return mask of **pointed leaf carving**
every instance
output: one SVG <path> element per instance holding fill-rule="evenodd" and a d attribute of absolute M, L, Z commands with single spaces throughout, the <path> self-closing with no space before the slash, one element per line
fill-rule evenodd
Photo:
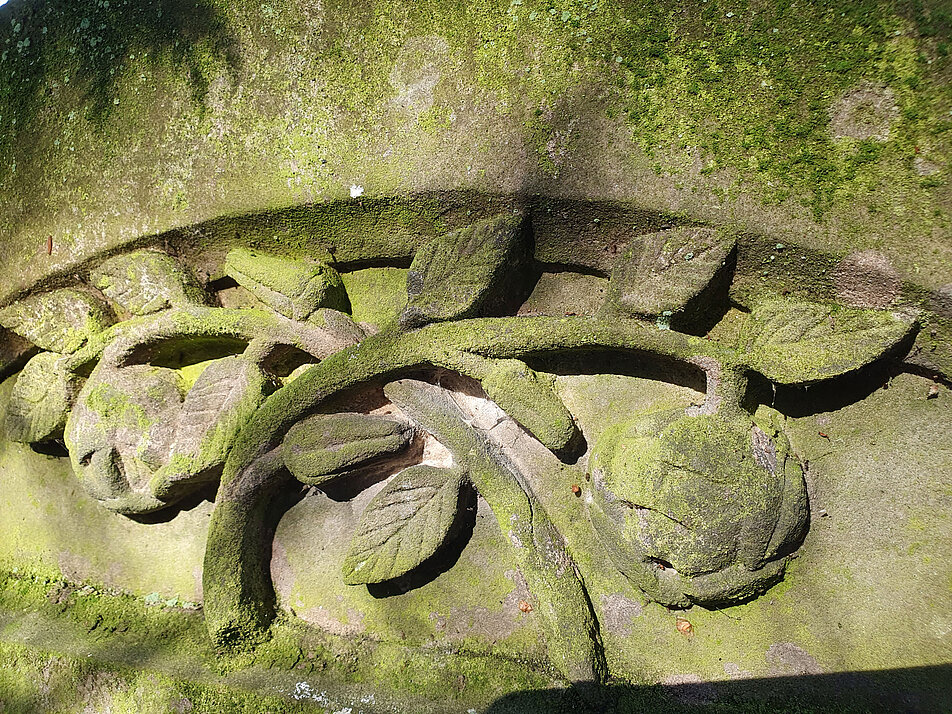
<path fill-rule="evenodd" d="M 616 263 L 608 287 L 607 305 L 609 309 L 632 315 L 655 316 L 667 312 L 679 312 L 710 283 L 725 264 L 735 242 L 734 238 L 726 237 L 715 229 L 698 227 L 681 227 L 642 236 Z"/>
<path fill-rule="evenodd" d="M 482 386 L 490 398 L 548 448 L 556 452 L 565 449 L 576 435 L 577 429 L 571 414 L 544 378 L 519 360 L 497 360 L 486 377 L 482 378 Z"/>
<path fill-rule="evenodd" d="M 197 303 L 202 304 L 207 302 L 206 295 L 193 276 L 168 255 L 157 252 L 144 250 L 114 257 L 106 261 L 90 275 L 94 285 L 103 291 L 106 296 L 134 315 L 145 315 L 171 307 Z"/>
<path fill-rule="evenodd" d="M 0 324 L 25 338 L 42 349 L 50 352 L 71 353 L 76 351 L 93 335 L 105 329 L 112 322 L 101 302 L 89 293 L 73 289 L 64 289 L 31 296 L 16 302 L 0 311 Z"/>
<path fill-rule="evenodd" d="M 33 357 L 19 374 L 11 395 L 5 422 L 8 437 L 13 441 L 27 443 L 42 442 L 62 432 L 70 409 L 79 390 L 80 384 L 78 378 L 66 368 L 66 358 L 60 354 L 45 352 Z"/>
<path fill-rule="evenodd" d="M 348 584 L 366 584 L 382 582 L 404 575 L 434 554 L 451 533 L 459 508 L 461 490 L 466 479 L 465 472 L 459 469 L 443 469 L 425 465 L 417 465 L 400 472 L 373 498 L 360 519 L 343 566 L 344 581 Z"/>
<path fill-rule="evenodd" d="M 407 277 L 408 303 L 400 319 L 405 326 L 416 326 L 430 322 L 476 316 L 492 296 L 493 288 L 505 293 L 505 286 L 501 284 L 521 262 L 521 230 L 523 215 L 506 215 L 480 222 L 430 241 L 422 246 L 416 254 Z"/>
<path fill-rule="evenodd" d="M 240 429 L 262 402 L 272 386 L 268 377 L 256 364 L 237 356 L 216 360 L 203 371 L 185 397 L 172 442 L 170 459 L 167 465 L 158 471 L 151 485 L 156 497 L 166 499 L 207 480 L 210 471 L 223 463 Z"/>
<path fill-rule="evenodd" d="M 225 262 L 225 272 L 267 305 L 286 317 L 297 320 L 304 320 L 320 307 L 325 307 L 348 312 L 349 304 L 341 278 L 335 269 L 324 263 L 315 263 L 273 256 L 246 249 L 234 249 L 227 254 Z"/>
<path fill-rule="evenodd" d="M 337 414 L 319 414 L 300 422 L 290 429 L 283 443 L 282 451 L 285 464 L 291 473 L 300 481 L 313 485 L 317 485 L 335 477 L 344 471 L 380 457 L 400 451 L 408 444 L 413 432 L 409 424 L 375 416 L 353 413 Z"/>
<path fill-rule="evenodd" d="M 880 358 L 909 334 L 913 322 L 884 311 L 849 309 L 834 305 L 770 298 L 757 303 L 751 312 L 744 346 L 746 363 L 772 381 L 782 384 L 807 383 L 840 375 L 855 370 Z"/>

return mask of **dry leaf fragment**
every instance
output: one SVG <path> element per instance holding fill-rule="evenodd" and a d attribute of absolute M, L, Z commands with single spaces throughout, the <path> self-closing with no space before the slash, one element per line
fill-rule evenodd
<path fill-rule="evenodd" d="M 571 487 L 572 493 L 576 496 L 580 496 L 581 494 L 581 489 L 579 485 L 574 483 Z"/>
<path fill-rule="evenodd" d="M 533 611 L 532 606 L 528 602 L 524 600 L 520 600 L 518 604 L 519 610 L 524 613 L 529 613 Z"/>
<path fill-rule="evenodd" d="M 681 617 L 676 617 L 676 627 L 679 632 L 684 635 L 689 637 L 694 635 L 694 629 L 692 625 L 688 620 Z"/>
<path fill-rule="evenodd" d="M 937 385 L 934 384 L 930 386 L 926 399 L 933 399 L 937 398 L 939 393 L 939 389 Z"/>

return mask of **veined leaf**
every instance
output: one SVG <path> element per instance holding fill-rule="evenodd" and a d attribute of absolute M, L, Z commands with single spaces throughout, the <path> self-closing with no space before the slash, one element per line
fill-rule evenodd
<path fill-rule="evenodd" d="M 282 451 L 285 464 L 290 472 L 299 480 L 312 485 L 316 485 L 335 477 L 345 470 L 356 467 L 373 459 L 400 451 L 408 444 L 413 432 L 409 424 L 376 416 L 353 413 L 315 415 L 297 424 L 290 429 L 283 442 Z"/>
<path fill-rule="evenodd" d="M 480 222 L 430 241 L 421 247 L 414 258 L 407 276 L 408 303 L 401 317 L 401 322 L 407 326 L 416 326 L 430 322 L 443 321 L 476 316 L 491 297 L 491 289 L 505 290 L 504 279 L 520 262 L 522 214 L 506 215 Z"/>
<path fill-rule="evenodd" d="M 913 325 L 912 321 L 885 311 L 850 309 L 834 305 L 770 298 L 755 304 L 749 319 L 744 347 L 746 363 L 772 381 L 782 384 L 808 383 L 841 375 L 857 369 L 878 359 L 908 335 Z"/>
<path fill-rule="evenodd" d="M 335 269 L 324 263 L 315 263 L 273 256 L 246 249 L 234 249 L 227 254 L 225 262 L 225 272 L 272 309 L 291 319 L 304 320 L 319 308 L 324 307 L 345 311 L 349 310 L 349 303 L 340 276 Z"/>
<path fill-rule="evenodd" d="M 89 293 L 72 289 L 64 289 L 34 295 L 14 303 L 0 311 L 0 324 L 27 339 L 41 349 L 52 352 L 71 353 L 80 348 L 91 336 L 104 330 L 111 322 L 101 302 Z"/>
<path fill-rule="evenodd" d="M 608 288 L 607 308 L 632 315 L 653 316 L 668 312 L 675 313 L 681 310 L 711 282 L 716 274 L 725 264 L 735 242 L 734 238 L 726 237 L 715 229 L 699 227 L 681 227 L 637 237 L 635 244 L 616 262 Z"/>
<path fill-rule="evenodd" d="M 238 356 L 216 360 L 205 369 L 185 396 L 172 443 L 171 454 L 168 464 L 157 472 L 152 484 L 153 493 L 160 498 L 167 498 L 183 488 L 184 482 L 192 485 L 203 482 L 209 471 L 223 463 L 240 429 L 263 401 L 271 386 L 268 376 L 255 364 Z"/>
<path fill-rule="evenodd" d="M 467 476 L 461 469 L 443 469 L 425 465 L 419 465 L 408 468 L 394 476 L 384 489 L 373 498 L 360 519 L 343 565 L 344 581 L 351 585 L 383 582 L 404 575 L 434 554 L 451 533 L 460 505 L 460 493 Z"/>
<path fill-rule="evenodd" d="M 80 387 L 79 378 L 65 367 L 66 359 L 62 354 L 43 352 L 30 359 L 18 376 L 11 395 L 5 422 L 6 433 L 12 441 L 30 443 L 45 441 L 63 430 L 68 415 Z"/>
<path fill-rule="evenodd" d="M 94 270 L 91 277 L 95 286 L 102 290 L 106 296 L 134 315 L 145 315 L 171 307 L 197 303 L 202 304 L 207 303 L 207 297 L 193 276 L 168 255 L 157 252 L 144 250 L 113 257 Z"/>
<path fill-rule="evenodd" d="M 557 452 L 567 447 L 577 432 L 573 417 L 549 384 L 523 362 L 514 360 L 498 360 L 481 383 L 488 396 L 548 448 Z"/>

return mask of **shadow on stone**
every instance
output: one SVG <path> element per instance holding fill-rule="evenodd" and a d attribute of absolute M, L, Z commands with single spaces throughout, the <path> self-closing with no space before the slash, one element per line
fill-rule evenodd
<path fill-rule="evenodd" d="M 578 713 L 584 711 L 604 713 L 654 712 L 676 714 L 682 712 L 786 712 L 801 714 L 809 712 L 889 712 L 926 713 L 952 710 L 952 665 L 942 665 L 872 671 L 823 674 L 804 674 L 766 678 L 705 682 L 691 675 L 683 675 L 670 683 L 650 686 L 577 684 L 572 688 L 519 692 L 500 698 L 485 710 L 486 714 Z"/>

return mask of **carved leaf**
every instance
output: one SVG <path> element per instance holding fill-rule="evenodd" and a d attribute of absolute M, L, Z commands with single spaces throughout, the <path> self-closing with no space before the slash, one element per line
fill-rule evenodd
<path fill-rule="evenodd" d="M 34 356 L 25 366 L 17 378 L 9 402 L 5 423 L 7 434 L 12 441 L 27 443 L 40 442 L 50 439 L 62 431 L 71 407 L 79 389 L 79 379 L 65 367 L 66 360 L 63 355 L 46 352 Z"/>
<path fill-rule="evenodd" d="M 188 483 L 187 489 L 208 479 L 210 471 L 223 463 L 240 429 L 263 401 L 272 386 L 268 377 L 256 364 L 237 356 L 216 360 L 203 371 L 185 397 L 173 440 L 169 463 L 158 472 L 152 483 L 153 492 L 160 498 L 168 498 L 183 488 L 183 484 Z"/>
<path fill-rule="evenodd" d="M 832 305 L 771 298 L 760 302 L 753 307 L 747 328 L 745 362 L 770 380 L 782 384 L 807 383 L 841 375 L 857 369 L 878 359 L 907 336 L 912 328 L 912 322 L 885 311 L 850 309 Z"/>
<path fill-rule="evenodd" d="M 315 263 L 272 256 L 245 249 L 234 249 L 227 254 L 225 262 L 225 272 L 271 308 L 291 319 L 304 320 L 319 308 L 324 307 L 345 311 L 349 310 L 349 303 L 341 278 L 335 269 L 324 263 Z"/>
<path fill-rule="evenodd" d="M 376 416 L 352 413 L 337 414 L 319 414 L 301 422 L 290 429 L 283 443 L 282 451 L 285 464 L 290 472 L 300 481 L 313 485 L 317 485 L 337 476 L 344 471 L 380 457 L 398 452 L 407 445 L 412 435 L 412 429 L 408 424 Z"/>
<path fill-rule="evenodd" d="M 506 215 L 480 222 L 430 241 L 422 246 L 416 254 L 407 276 L 408 303 L 401 317 L 401 322 L 407 326 L 416 326 L 430 322 L 476 316 L 490 297 L 490 292 L 518 264 L 523 215 L 514 215 Z"/>
<path fill-rule="evenodd" d="M 482 385 L 488 396 L 548 448 L 557 452 L 567 447 L 577 432 L 573 417 L 548 383 L 524 363 L 514 360 L 498 360 L 489 373 L 482 381 Z"/>
<path fill-rule="evenodd" d="M 655 316 L 663 313 L 680 311 L 711 282 L 719 270 L 724 266 L 735 243 L 735 238 L 726 237 L 715 229 L 695 227 L 681 227 L 642 236 L 615 264 L 608 289 L 607 308 L 632 315 Z"/>
<path fill-rule="evenodd" d="M 394 476 L 384 489 L 374 497 L 361 517 L 343 565 L 344 581 L 351 585 L 383 582 L 404 575 L 433 555 L 451 532 L 459 509 L 461 489 L 466 479 L 465 473 L 458 469 L 443 469 L 425 465 L 419 465 L 408 468 Z"/>
<path fill-rule="evenodd" d="M 50 352 L 71 353 L 76 351 L 93 335 L 105 329 L 111 321 L 100 301 L 88 293 L 72 289 L 64 289 L 31 296 L 16 302 L 0 311 L 0 324 L 25 338 L 42 349 Z"/>
<path fill-rule="evenodd" d="M 168 255 L 152 251 L 138 251 L 109 259 L 93 272 L 91 276 L 94 285 L 103 291 L 105 295 L 134 315 L 146 315 L 174 306 L 206 302 L 206 295 L 193 277 Z"/>

